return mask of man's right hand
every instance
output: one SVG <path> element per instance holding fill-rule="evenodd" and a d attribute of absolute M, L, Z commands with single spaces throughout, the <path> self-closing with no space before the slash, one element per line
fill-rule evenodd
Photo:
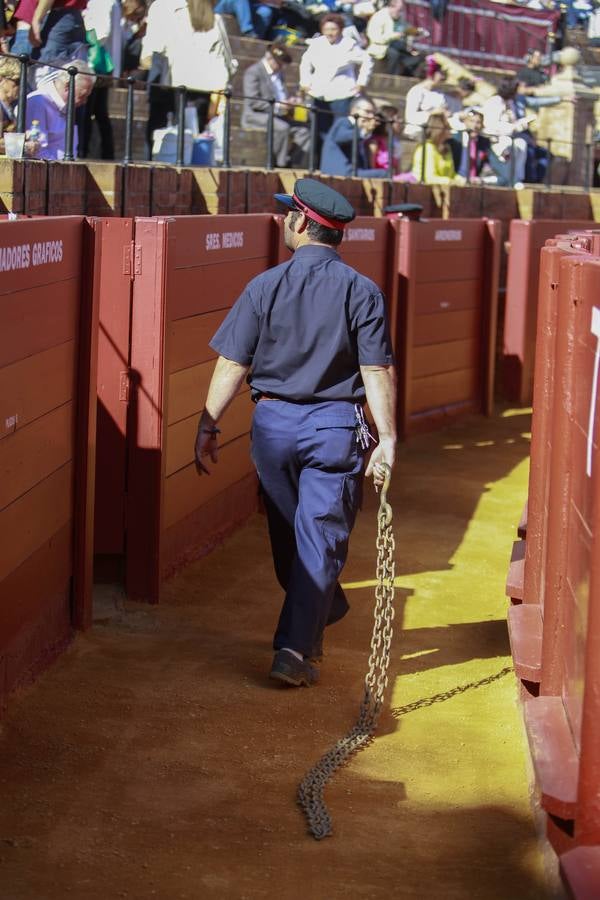
<path fill-rule="evenodd" d="M 36 18 L 35 13 L 34 15 L 29 32 L 29 41 L 33 47 L 42 47 L 41 30 L 41 24 L 40 20 Z"/>
<path fill-rule="evenodd" d="M 392 470 L 395 462 L 396 440 L 393 438 L 381 438 L 377 446 L 372 453 L 365 473 L 366 477 L 373 476 L 374 485 L 376 489 L 380 488 L 383 484 L 385 480 L 385 470 L 381 468 L 381 464 L 386 463 Z"/>

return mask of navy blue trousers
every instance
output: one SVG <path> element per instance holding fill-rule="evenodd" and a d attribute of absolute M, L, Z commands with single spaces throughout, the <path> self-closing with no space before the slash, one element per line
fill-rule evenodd
<path fill-rule="evenodd" d="M 354 404 L 343 401 L 302 404 L 263 399 L 258 402 L 254 415 L 252 429 L 252 456 L 257 469 L 266 506 L 275 571 L 285 596 L 273 643 L 275 650 L 287 647 L 308 656 L 313 655 L 320 642 L 324 627 L 342 618 L 349 609 L 346 598 L 337 580 L 346 561 L 349 537 L 360 504 L 364 455 L 356 440 Z"/>

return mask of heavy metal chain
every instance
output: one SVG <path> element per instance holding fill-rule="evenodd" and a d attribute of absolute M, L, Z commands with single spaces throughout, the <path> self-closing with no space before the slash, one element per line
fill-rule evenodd
<path fill-rule="evenodd" d="M 395 543 L 392 528 L 392 510 L 386 498 L 391 476 L 391 468 L 385 464 L 386 473 L 384 484 L 382 488 L 378 513 L 377 557 L 374 624 L 364 695 L 360 707 L 357 722 L 349 733 L 332 747 L 307 774 L 298 788 L 297 800 L 306 815 L 309 831 L 317 841 L 332 834 L 332 822 L 323 797 L 325 786 L 336 770 L 348 761 L 351 756 L 372 741 L 382 707 L 388 680 L 388 672 L 392 634 L 395 565 L 394 560 Z"/>

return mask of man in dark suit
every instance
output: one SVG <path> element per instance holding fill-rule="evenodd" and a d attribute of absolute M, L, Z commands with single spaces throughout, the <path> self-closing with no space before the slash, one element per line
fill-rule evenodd
<path fill-rule="evenodd" d="M 356 129 L 358 129 L 357 152 L 357 176 L 362 177 L 387 177 L 387 170 L 370 168 L 367 142 L 379 122 L 374 104 L 366 96 L 360 96 L 354 99 L 350 107 L 350 115 L 335 120 L 324 141 L 321 154 L 320 171 L 330 175 L 351 176 L 353 167 L 352 158 Z"/>
<path fill-rule="evenodd" d="M 266 133 L 268 118 L 269 101 L 274 101 L 273 142 L 275 162 L 278 167 L 284 167 L 289 164 L 301 168 L 307 167 L 310 132 L 305 124 L 295 123 L 292 119 L 295 98 L 289 96 L 283 74 L 284 67 L 292 60 L 285 46 L 274 43 L 269 45 L 262 59 L 244 71 L 243 84 L 244 102 L 241 123 L 243 128 L 258 129 Z"/>
<path fill-rule="evenodd" d="M 510 167 L 509 163 L 499 158 L 493 150 L 491 140 L 482 134 L 484 122 L 482 113 L 471 109 L 464 117 L 465 130 L 454 135 L 451 141 L 451 148 L 454 160 L 456 172 L 471 183 L 494 183 L 500 186 L 508 186 L 510 182 Z M 485 170 L 486 166 L 493 174 L 486 175 Z"/>

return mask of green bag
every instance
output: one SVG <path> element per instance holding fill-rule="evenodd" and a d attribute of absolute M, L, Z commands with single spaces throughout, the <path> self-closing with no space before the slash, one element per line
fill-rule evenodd
<path fill-rule="evenodd" d="M 97 75 L 111 75 L 114 69 L 114 65 L 110 55 L 106 49 L 98 40 L 95 29 L 86 31 L 86 40 L 89 45 L 88 58 L 88 63 Z"/>

